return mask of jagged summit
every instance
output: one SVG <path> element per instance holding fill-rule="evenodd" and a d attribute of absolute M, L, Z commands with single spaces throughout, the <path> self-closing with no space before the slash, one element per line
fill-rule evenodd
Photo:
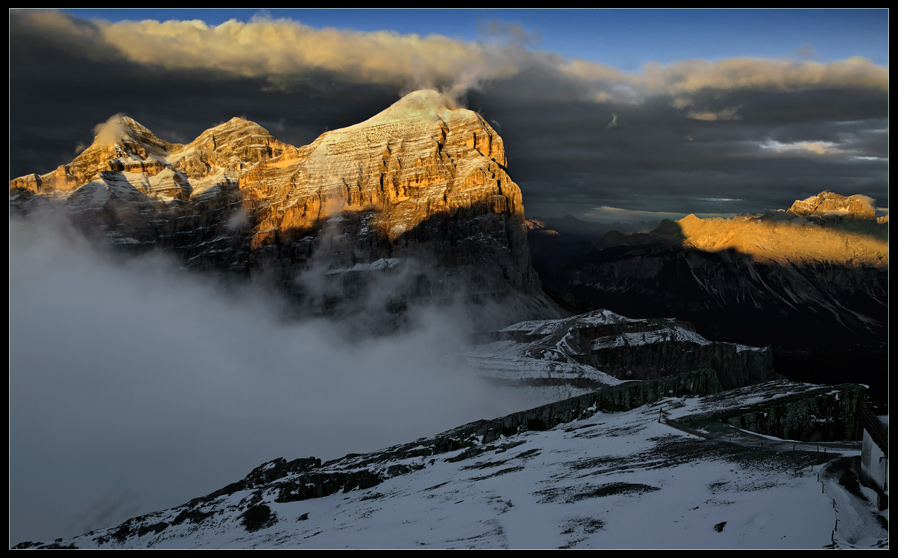
<path fill-rule="evenodd" d="M 414 152 L 435 152 L 442 164 L 447 162 L 453 165 L 454 175 L 476 172 L 471 165 L 480 166 L 496 163 L 505 170 L 507 160 L 502 139 L 482 117 L 473 111 L 458 107 L 457 103 L 449 97 L 434 90 L 424 89 L 407 94 L 381 112 L 358 124 L 325 133 L 309 147 L 313 152 L 320 155 L 322 147 L 328 153 L 342 152 L 359 149 L 353 146 L 364 136 L 365 148 L 401 162 L 403 158 L 415 157 Z M 416 163 L 417 167 L 430 165 L 426 158 Z M 455 154 L 456 143 L 463 153 Z"/>
<path fill-rule="evenodd" d="M 430 121 L 446 117 L 451 110 L 466 110 L 459 108 L 456 102 L 447 96 L 431 89 L 424 89 L 411 92 L 405 95 L 389 107 L 363 123 L 358 125 L 372 124 L 395 120 L 419 119 Z"/>
<path fill-rule="evenodd" d="M 199 135 L 195 140 L 184 146 L 186 148 L 197 145 L 201 145 L 211 141 L 217 146 L 249 136 L 257 135 L 269 138 L 273 138 L 269 131 L 257 123 L 241 117 L 233 117 L 227 121 L 206 130 Z"/>
<path fill-rule="evenodd" d="M 255 122 L 239 117 L 235 117 L 223 123 L 206 130 L 190 143 L 173 149 L 168 159 L 173 168 L 184 173 L 189 178 L 204 178 L 218 174 L 235 183 L 242 171 L 258 163 L 278 157 L 288 152 L 293 153 L 297 149 L 279 141 L 271 135 L 269 131 Z"/>
<path fill-rule="evenodd" d="M 849 196 L 844 196 L 831 192 L 823 192 L 803 200 L 796 200 L 787 211 L 800 216 L 837 216 L 854 219 L 873 219 L 875 215 L 873 200 L 867 196 L 857 194 Z"/>
<path fill-rule="evenodd" d="M 121 146 L 128 143 L 139 142 L 153 142 L 161 145 L 166 143 L 155 137 L 151 131 L 132 118 L 122 114 L 116 114 L 103 123 L 97 126 L 94 141 L 85 151 L 117 145 Z"/>
<path fill-rule="evenodd" d="M 63 204 L 80 223 L 118 245 L 176 250 L 193 266 L 277 277 L 286 285 L 329 251 L 325 271 L 369 268 L 374 262 L 425 258 L 427 268 L 444 270 L 437 286 L 423 281 L 426 293 L 448 288 L 449 278 L 482 293 L 542 292 L 530 261 L 520 188 L 509 178 L 503 140 L 476 112 L 458 108 L 451 99 L 431 89 L 412 92 L 369 119 L 352 126 L 327 132 L 307 146 L 295 147 L 279 141 L 260 125 L 238 116 L 208 129 L 188 144 L 166 143 L 130 117 L 117 115 L 98 128 L 97 140 L 73 161 L 43 175 L 27 175 L 10 181 L 11 205 L 26 206 L 17 196 L 36 196 Z M 349 240 L 321 247 L 320 234 L 328 222 L 339 222 Z"/>

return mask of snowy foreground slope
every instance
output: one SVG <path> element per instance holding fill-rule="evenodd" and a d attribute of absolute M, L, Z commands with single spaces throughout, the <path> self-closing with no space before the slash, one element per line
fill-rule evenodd
<path fill-rule="evenodd" d="M 736 430 L 686 428 L 693 417 L 820 388 L 784 382 L 774 382 L 703 397 L 668 397 L 622 412 L 605 412 L 590 406 L 577 418 L 543 430 L 535 428 L 507 436 L 477 422 L 434 437 L 364 455 L 352 455 L 324 464 L 314 459 L 276 460 L 259 467 L 241 481 L 179 507 L 130 520 L 116 527 L 53 543 L 56 547 L 252 548 L 888 548 L 887 509 L 882 517 L 851 483 L 839 482 L 861 450 L 856 443 L 818 444 L 783 441 Z"/>

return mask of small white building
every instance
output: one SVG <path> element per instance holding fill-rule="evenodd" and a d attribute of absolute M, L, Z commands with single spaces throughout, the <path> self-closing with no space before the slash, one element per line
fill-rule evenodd
<path fill-rule="evenodd" d="M 878 498 L 877 506 L 880 511 L 888 508 L 888 421 L 887 417 L 878 417 L 868 405 L 862 402 L 858 409 L 858 417 L 860 425 L 863 430 L 862 450 L 859 477 L 862 484 L 876 491 Z"/>

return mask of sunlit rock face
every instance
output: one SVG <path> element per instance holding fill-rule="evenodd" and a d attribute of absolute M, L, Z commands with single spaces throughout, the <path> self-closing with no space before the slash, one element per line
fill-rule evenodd
<path fill-rule="evenodd" d="M 520 189 L 508 175 L 503 140 L 477 113 L 461 108 L 434 90 L 412 92 L 376 116 L 356 125 L 325 133 L 310 145 L 297 148 L 280 142 L 255 123 L 236 118 L 206 131 L 188 145 L 165 142 L 129 117 L 117 116 L 103 126 L 92 145 L 72 162 L 44 175 L 27 175 L 10 181 L 10 204 L 14 211 L 27 212 L 37 197 L 62 205 L 82 229 L 111 243 L 138 250 L 163 248 L 178 253 L 190 267 L 272 278 L 293 295 L 321 294 L 331 302 L 347 289 L 356 292 L 371 272 L 386 272 L 406 278 L 410 296 L 541 294 L 539 281 L 531 265 Z"/>
<path fill-rule="evenodd" d="M 346 219 L 343 231 L 351 231 L 357 242 L 352 255 L 344 254 L 342 267 L 403 253 L 422 257 L 431 253 L 450 270 L 467 270 L 469 275 L 476 275 L 477 290 L 502 290 L 504 281 L 524 290 L 538 289 L 538 281 L 530 265 L 521 192 L 506 171 L 506 158 L 502 140 L 480 116 L 468 110 L 453 108 L 451 101 L 433 91 L 419 91 L 408 95 L 375 117 L 354 126 L 326 133 L 311 144 L 280 158 L 265 161 L 242 174 L 239 184 L 246 209 L 255 216 L 251 247 L 268 255 L 301 239 L 307 231 L 333 218 Z M 272 244 L 275 250 L 260 250 Z"/>
<path fill-rule="evenodd" d="M 791 213 L 801 216 L 842 216 L 846 218 L 861 219 L 873 219 L 875 215 L 875 210 L 871 199 L 865 196 L 860 195 L 844 196 L 830 192 L 821 192 L 821 193 L 803 200 L 796 200 L 789 209 Z"/>
<path fill-rule="evenodd" d="M 261 226 L 253 240 L 259 245 L 273 237 L 272 228 L 282 231 L 313 226 L 324 217 L 346 211 L 355 212 L 374 210 L 378 213 L 370 223 L 394 241 L 429 218 L 444 214 L 453 216 L 467 211 L 523 217 L 520 191 L 505 172 L 506 160 L 502 140 L 479 116 L 470 111 L 450 108 L 448 100 L 433 91 L 420 91 L 409 95 L 378 115 L 360 124 L 324 134 L 313 143 L 286 157 L 268 161 L 245 173 L 241 179 L 241 186 L 250 200 L 261 200 Z"/>
<path fill-rule="evenodd" d="M 784 265 L 815 265 L 822 264 L 887 268 L 889 259 L 888 231 L 886 225 L 878 223 L 871 213 L 867 219 L 848 212 L 826 215 L 797 215 L 790 212 L 769 212 L 763 215 L 746 215 L 729 218 L 715 218 L 703 219 L 690 215 L 676 222 L 671 228 L 684 247 L 708 253 L 717 253 L 729 250 L 749 256 L 756 262 Z"/>

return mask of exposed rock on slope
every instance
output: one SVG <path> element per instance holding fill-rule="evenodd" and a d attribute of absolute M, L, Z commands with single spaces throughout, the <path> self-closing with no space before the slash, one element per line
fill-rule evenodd
<path fill-rule="evenodd" d="M 374 271 L 387 272 L 403 280 L 403 296 L 440 297 L 466 293 L 490 296 L 519 292 L 523 315 L 546 306 L 531 301 L 541 293 L 539 281 L 531 266 L 520 190 L 507 173 L 503 141 L 477 113 L 459 108 L 434 90 L 411 93 L 381 113 L 357 125 L 325 133 L 312 144 L 298 148 L 281 143 L 257 124 L 236 118 L 207 131 L 187 145 L 164 142 L 129 117 L 111 118 L 84 153 L 49 174 L 23 176 L 10 182 L 11 207 L 24 214 L 34 207 L 36 197 L 64 205 L 81 228 L 114 244 L 135 250 L 162 249 L 175 251 L 191 268 L 224 271 L 237 275 L 269 277 L 296 296 L 329 312 L 347 291 L 360 296 Z"/>
<path fill-rule="evenodd" d="M 837 216 L 852 219 L 875 219 L 875 211 L 872 200 L 868 197 L 859 195 L 843 196 L 830 192 L 823 192 L 815 196 L 810 197 L 804 200 L 796 200 L 789 209 L 789 212 L 799 216 Z"/>

